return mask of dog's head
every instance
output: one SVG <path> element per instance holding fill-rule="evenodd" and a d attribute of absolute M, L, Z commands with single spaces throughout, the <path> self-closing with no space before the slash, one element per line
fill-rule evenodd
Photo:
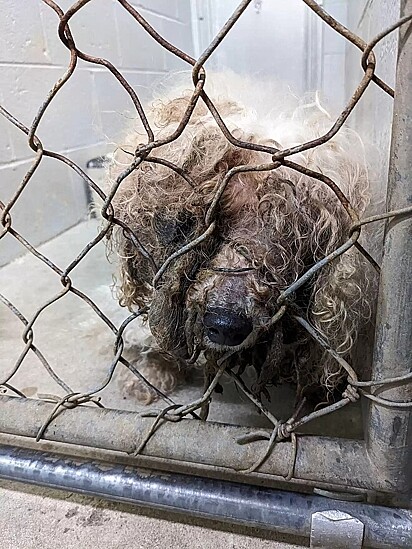
<path fill-rule="evenodd" d="M 113 237 L 121 260 L 121 301 L 129 307 L 150 305 L 149 323 L 160 347 L 180 358 L 186 359 L 202 350 L 215 356 L 230 349 L 243 352 L 250 361 L 263 359 L 252 356 L 257 348 L 272 348 L 272 353 L 279 353 L 279 340 L 284 348 L 295 343 L 301 335 L 287 317 L 277 326 L 272 326 L 271 320 L 277 311 L 279 295 L 313 265 L 345 241 L 349 236 L 351 220 L 336 196 L 327 185 L 284 166 L 271 170 L 241 172 L 227 178 L 229 170 L 242 166 L 257 166 L 271 161 L 270 154 L 231 146 L 204 105 L 199 103 L 182 135 L 177 139 L 154 150 L 141 165 L 122 181 L 113 201 L 116 216 L 131 228 L 141 244 L 121 230 Z M 321 271 L 296 293 L 295 301 L 322 332 L 332 339 L 342 354 L 351 348 L 357 328 L 356 323 L 365 308 L 365 289 L 360 274 L 362 260 L 356 252 L 349 252 Z M 231 133 L 245 142 L 285 147 L 304 142 L 319 136 L 329 128 L 330 120 L 314 105 L 300 108 L 289 115 L 278 108 L 274 115 L 273 103 L 267 105 L 268 115 L 263 121 L 247 107 L 225 96 L 211 96 Z M 359 144 L 351 132 L 343 130 L 336 138 L 321 146 L 294 157 L 295 161 L 331 177 L 360 214 L 368 201 L 366 169 L 359 160 Z M 190 92 L 155 103 L 149 117 L 157 128 L 156 139 L 163 139 L 175 130 L 189 102 Z M 123 148 L 112 168 L 111 179 L 115 179 L 131 163 L 136 147 L 143 139 L 135 133 Z M 153 283 L 155 273 L 172 254 L 176 255 Z M 162 159 L 185 171 L 180 173 L 157 159 Z M 185 253 L 176 254 L 186 247 Z"/>

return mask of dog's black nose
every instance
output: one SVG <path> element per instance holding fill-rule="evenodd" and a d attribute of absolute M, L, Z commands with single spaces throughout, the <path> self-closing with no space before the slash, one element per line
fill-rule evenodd
<path fill-rule="evenodd" d="M 253 325 L 250 319 L 244 315 L 238 314 L 228 309 L 220 307 L 215 307 L 207 309 L 203 319 L 206 335 L 211 342 L 221 345 L 230 346 L 236 346 L 242 343 L 252 331 Z"/>

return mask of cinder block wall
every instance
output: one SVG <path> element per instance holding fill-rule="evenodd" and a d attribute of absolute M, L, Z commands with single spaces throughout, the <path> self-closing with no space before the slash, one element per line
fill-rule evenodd
<path fill-rule="evenodd" d="M 50 8 L 39 0 L 3 0 L 0 4 L 0 100 L 2 105 L 28 127 L 51 87 L 64 73 L 69 61 L 69 52 L 61 43 L 57 35 L 58 17 Z M 132 102 L 113 76 L 105 68 L 79 61 L 75 74 L 53 100 L 37 132 L 45 148 L 64 153 L 84 168 L 89 159 L 106 152 L 118 138 L 120 132 L 136 115 Z M 143 100 L 150 95 L 150 89 L 171 71 L 187 68 L 184 63 L 161 48 L 132 18 L 115 0 L 101 0 L 88 3 L 71 21 L 70 25 L 77 47 L 89 54 L 109 59 L 122 73 Z M 58 161 L 45 158 L 11 212 L 14 227 L 34 246 L 47 241 L 87 216 L 87 199 L 83 181 L 74 172 Z M 144 0 L 140 2 L 132 2 L 157 31 L 188 53 L 193 54 L 190 0 Z M 0 116 L 0 201 L 8 202 L 33 161 L 34 154 L 28 146 L 24 135 Z M 0 266 L 25 253 L 25 249 L 7 234 L 0 242 Z M 72 0 L 59 0 L 59 5 L 65 10 L 72 4 Z"/>

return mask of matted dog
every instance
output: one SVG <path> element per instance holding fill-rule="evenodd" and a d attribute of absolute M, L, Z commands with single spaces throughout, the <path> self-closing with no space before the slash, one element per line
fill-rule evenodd
<path fill-rule="evenodd" d="M 254 366 L 256 373 L 253 392 L 267 396 L 267 386 L 284 381 L 295 382 L 300 395 L 323 389 L 329 395 L 338 385 L 344 373 L 338 363 L 286 313 L 278 323 L 270 322 L 278 310 L 277 297 L 312 266 L 348 239 L 352 222 L 336 196 L 326 184 L 284 166 L 268 171 L 240 173 L 231 178 L 219 200 L 213 216 L 214 228 L 209 237 L 170 263 L 155 287 L 151 284 L 155 271 L 169 256 L 206 231 L 205 217 L 218 187 L 228 170 L 241 165 L 256 165 L 271 162 L 270 154 L 239 148 L 230 144 L 200 98 L 185 130 L 179 138 L 153 151 L 148 159 L 123 180 L 113 200 L 115 215 L 133 230 L 151 259 L 120 229 L 113 229 L 110 243 L 119 258 L 119 298 L 121 304 L 133 310 L 149 305 L 148 322 L 151 331 L 136 329 L 134 360 L 146 378 L 165 393 L 171 392 L 193 358 L 200 355 L 202 366 L 212 372 L 219 358 L 229 350 L 237 351 L 228 359 L 228 368 Z M 269 85 L 231 76 L 208 75 L 205 89 L 234 137 L 250 143 L 265 144 L 282 149 L 309 141 L 326 133 L 334 122 L 316 100 L 300 103 L 296 98 L 275 92 Z M 364 257 L 353 247 L 317 273 L 294 294 L 294 304 L 341 356 L 350 361 L 360 332 L 371 324 L 376 276 Z M 328 142 L 291 157 L 293 161 L 330 177 L 346 196 L 359 216 L 363 215 L 370 201 L 370 185 L 362 142 L 354 131 L 344 127 Z M 170 135 L 181 121 L 193 91 L 188 87 L 173 90 L 153 102 L 147 113 L 157 140 Z M 110 169 L 110 182 L 132 163 L 137 145 L 146 141 L 142 128 L 132 131 L 116 154 Z M 124 383 L 125 389 L 147 403 L 157 396 L 136 378 L 130 376 Z M 150 162 L 150 156 L 164 159 L 183 169 L 189 177 L 184 177 L 165 165 Z"/>

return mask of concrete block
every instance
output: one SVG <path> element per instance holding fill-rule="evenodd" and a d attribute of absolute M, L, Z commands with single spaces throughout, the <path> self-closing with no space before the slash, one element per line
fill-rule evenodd
<path fill-rule="evenodd" d="M 132 0 L 130 3 L 138 9 L 142 8 L 146 10 L 150 11 L 156 14 L 165 16 L 170 18 L 179 19 L 179 4 L 182 4 L 184 10 L 189 8 L 189 4 L 190 0 L 142 0 L 140 1 L 136 0 Z"/>
<path fill-rule="evenodd" d="M 129 2 L 145 16 L 145 12 L 149 12 L 155 15 L 166 18 L 166 19 L 186 24 L 190 24 L 191 18 L 191 5 L 190 0 L 144 0 L 140 1 L 136 0 Z"/>
<path fill-rule="evenodd" d="M 37 111 L 48 91 L 61 74 L 60 69 L 52 69 L 21 65 L 14 66 L 0 66 L 0 80 L 3 84 L 3 105 L 9 112 L 21 122 L 29 127 Z M 27 145 L 27 138 L 22 132 L 13 126 L 9 126 L 9 131 L 11 135 L 14 160 L 19 160 L 31 157 L 31 152 Z"/>
<path fill-rule="evenodd" d="M 119 47 L 114 20 L 114 5 L 108 1 L 104 2 L 90 2 L 83 7 L 71 18 L 69 25 L 77 47 L 90 55 L 106 58 L 116 65 L 120 64 Z M 47 55 L 52 63 L 60 65 L 67 65 L 70 58 L 69 50 L 62 44 L 58 35 L 58 29 L 59 19 L 53 10 L 45 4 L 41 4 L 41 13 L 47 47 Z M 71 0 L 59 3 L 63 10 L 67 10 L 72 4 Z"/>
<path fill-rule="evenodd" d="M 78 70 L 76 72 L 55 97 L 49 106 L 41 122 L 37 133 L 44 146 L 53 150 L 62 150 L 82 146 L 94 141 L 93 128 L 97 123 L 93 118 L 93 91 L 90 71 Z M 52 86 L 62 75 L 62 69 L 54 68 L 44 68 L 25 66 L 8 67 L 0 67 L 0 80 L 10 82 L 8 89 L 4 89 L 4 103 L 6 108 L 25 124 L 29 126 Z M 26 145 L 22 143 L 20 137 L 13 144 L 16 159 L 28 158 Z"/>
<path fill-rule="evenodd" d="M 0 79 L 3 84 L 2 104 L 25 125 L 29 127 L 53 85 L 65 72 L 70 56 L 58 37 L 59 16 L 48 6 L 41 2 L 22 3 L 5 0 L 0 7 Z M 104 69 L 79 61 L 75 73 L 51 102 L 36 132 L 45 147 L 58 152 L 70 150 L 69 155 L 84 169 L 88 159 L 113 149 L 113 144 L 133 123 L 136 115 L 132 101 L 112 75 Z M 70 21 L 70 27 L 78 47 L 89 54 L 108 58 L 124 75 L 145 104 L 151 98 L 157 83 L 168 71 L 187 66 L 169 54 L 153 40 L 115 0 L 87 3 Z M 54 236 L 82 218 L 87 208 L 83 182 L 76 174 L 64 165 L 45 159 L 13 211 L 13 224 L 36 245 Z M 26 172 L 34 156 L 33 151 L 28 147 L 26 135 L 1 117 L 0 122 L 0 167 L 2 178 L 0 198 L 6 201 Z M 143 0 L 135 4 L 143 9 L 144 15 L 155 28 L 185 50 L 192 46 L 190 26 L 178 22 L 181 17 L 190 22 L 190 0 Z M 3 261 L 8 261 L 24 250 L 8 235 L 1 243 Z M 72 4 L 72 0 L 62 0 L 58 3 L 65 12 Z M 48 217 L 47 207 L 55 213 Z"/>
<path fill-rule="evenodd" d="M 124 68 L 155 70 L 161 71 L 165 69 L 165 54 L 164 50 L 139 24 L 127 11 L 119 5 L 114 9 L 120 47 L 121 65 Z M 159 17 L 147 13 L 144 18 L 161 34 L 163 33 L 163 20 Z"/>
<path fill-rule="evenodd" d="M 11 161 L 13 159 L 13 155 L 12 140 L 11 136 L 14 127 L 7 119 L 0 115 L 0 165 L 7 162 Z M 0 93 L 0 101 L 3 106 L 4 103 L 3 98 Z"/>
<path fill-rule="evenodd" d="M 69 168 L 56 160 L 44 158 L 15 205 L 10 212 L 12 217 L 12 226 L 26 238 L 32 245 L 37 245 L 48 240 L 76 223 L 80 220 L 85 218 L 87 209 L 84 184 L 74 185 Z M 14 193 L 30 166 L 32 162 L 26 162 L 13 166 L 0 169 L 0 199 L 4 202 L 8 201 Z M 0 241 L 0 259 L 2 265 L 13 259 L 23 251 L 20 245 L 9 239 L 4 243 L 5 249 L 3 249 L 3 240 Z"/>
<path fill-rule="evenodd" d="M 11 261 L 18 257 L 24 256 L 27 253 L 27 249 L 17 240 L 7 232 L 0 241 L 0 267 L 7 264 Z M 15 358 L 17 361 L 18 354 Z M 16 326 L 18 325 L 16 322 Z"/>
<path fill-rule="evenodd" d="M 70 60 L 70 52 L 62 43 L 58 35 L 59 18 L 56 12 L 47 5 L 41 2 L 38 8 L 40 12 L 41 21 L 45 40 L 45 56 L 48 62 L 54 65 L 67 66 Z M 64 0 L 59 2 L 59 6 L 65 11 L 71 6 L 71 0 Z M 70 27 L 72 26 L 72 22 L 70 22 Z"/>
<path fill-rule="evenodd" d="M 109 72 L 96 72 L 93 76 L 96 93 L 97 103 L 97 112 L 100 119 L 101 129 L 99 140 L 110 142 L 118 140 L 131 126 L 136 125 L 134 121 L 138 119 L 137 111 L 129 95 L 116 79 Z M 123 71 L 123 75 L 137 94 L 144 108 L 151 96 L 151 91 L 157 81 L 163 77 L 160 75 L 145 73 L 141 73 L 133 71 Z"/>
<path fill-rule="evenodd" d="M 41 63 L 48 62 L 46 51 L 46 45 L 41 22 L 38 2 L 18 2 L 11 0 L 3 0 L 0 5 L 0 50 L 1 54 L 0 61 L 11 63 L 15 62 L 36 63 Z"/>

